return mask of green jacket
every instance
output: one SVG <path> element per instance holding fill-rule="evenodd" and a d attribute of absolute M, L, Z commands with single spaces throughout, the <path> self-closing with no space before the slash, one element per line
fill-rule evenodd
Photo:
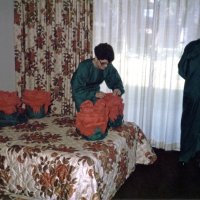
<path fill-rule="evenodd" d="M 105 70 L 102 70 L 96 67 L 95 66 L 92 61 L 94 59 L 88 59 L 83 61 L 78 65 L 78 67 L 72 76 L 71 83 L 72 93 L 72 97 L 75 102 L 75 105 L 77 110 L 79 112 L 81 103 L 85 101 L 86 100 L 90 100 L 94 103 L 96 101 L 96 97 L 95 96 L 98 91 L 100 91 L 100 84 L 104 81 L 109 89 L 119 89 L 123 95 L 124 91 L 125 93 L 122 81 L 116 69 L 112 64 L 108 64 L 108 65 Z"/>

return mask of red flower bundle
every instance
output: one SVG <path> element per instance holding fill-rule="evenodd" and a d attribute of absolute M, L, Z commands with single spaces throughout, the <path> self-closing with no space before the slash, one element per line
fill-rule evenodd
<path fill-rule="evenodd" d="M 23 92 L 23 96 L 22 100 L 25 105 L 26 105 L 26 109 L 27 113 L 30 118 L 40 118 L 44 117 L 47 113 L 50 105 L 51 103 L 51 96 L 50 92 L 47 92 L 43 90 L 39 90 L 36 89 L 32 90 L 26 90 Z"/>
<path fill-rule="evenodd" d="M 17 109 L 21 104 L 20 98 L 18 97 L 17 92 L 10 92 L 4 91 L 0 91 L 0 111 L 1 111 L 8 115 L 12 114 L 18 111 L 17 110 Z"/>
<path fill-rule="evenodd" d="M 105 134 L 106 133 L 108 118 L 108 111 L 106 107 L 105 102 L 102 98 L 101 100 L 98 100 L 94 105 L 91 101 L 87 100 L 81 104 L 80 108 L 80 112 L 77 113 L 76 120 L 76 127 L 81 133 L 83 135 L 87 137 L 89 137 L 93 135 L 95 135 L 96 132 L 101 132 L 101 134 Z M 98 138 L 93 137 L 96 139 Z"/>

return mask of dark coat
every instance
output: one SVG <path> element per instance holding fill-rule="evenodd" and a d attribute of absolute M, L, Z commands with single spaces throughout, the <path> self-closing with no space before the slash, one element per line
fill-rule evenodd
<path fill-rule="evenodd" d="M 193 157 L 194 157 L 196 152 L 200 150 L 200 39 L 198 39 L 189 43 L 185 48 L 182 56 L 178 64 L 179 74 L 181 77 L 185 79 L 185 82 L 183 94 L 183 108 L 181 122 L 181 147 L 180 156 L 179 160 L 185 162 L 189 161 Z"/>

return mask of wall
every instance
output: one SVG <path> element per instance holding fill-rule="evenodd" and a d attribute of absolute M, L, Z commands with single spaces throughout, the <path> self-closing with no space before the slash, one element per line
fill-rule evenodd
<path fill-rule="evenodd" d="M 12 0 L 0 0 L 0 90 L 4 90 L 13 91 L 15 90 L 15 75 L 14 56 L 14 31 L 13 23 L 14 15 L 13 11 L 14 1 Z"/>

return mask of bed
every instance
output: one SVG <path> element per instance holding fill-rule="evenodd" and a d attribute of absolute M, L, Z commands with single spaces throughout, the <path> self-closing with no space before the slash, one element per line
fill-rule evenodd
<path fill-rule="evenodd" d="M 111 199 L 126 180 L 135 169 L 137 164 L 141 164 L 148 165 L 154 163 L 157 157 L 140 127 L 136 123 L 125 122 L 121 127 L 108 129 L 108 135 L 103 140 L 95 141 L 88 141 L 82 138 L 76 131 L 74 117 L 50 115 L 40 119 L 31 119 L 26 123 L 13 126 L 0 128 L 0 187 L 1 195 L 7 196 L 7 199 L 23 199 L 66 200 L 66 199 L 73 200 L 107 200 Z"/>

